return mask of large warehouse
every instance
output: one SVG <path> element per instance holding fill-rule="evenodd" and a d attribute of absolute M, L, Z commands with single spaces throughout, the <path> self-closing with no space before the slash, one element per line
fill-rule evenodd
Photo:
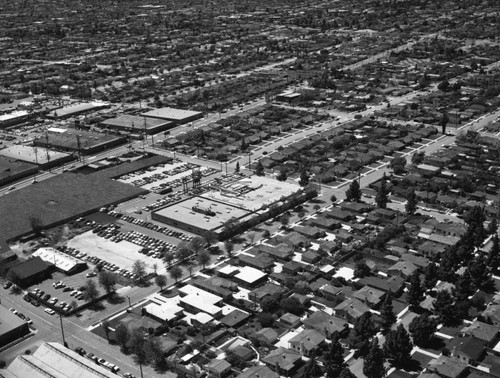
<path fill-rule="evenodd" d="M 75 159 L 75 157 L 70 154 L 43 148 L 21 145 L 13 145 L 0 150 L 0 156 L 13 160 L 38 165 L 39 168 L 46 169 L 60 165 Z"/>
<path fill-rule="evenodd" d="M 0 348 L 30 333 L 27 322 L 22 320 L 14 314 L 0 304 Z"/>
<path fill-rule="evenodd" d="M 59 271 L 68 275 L 74 274 L 81 271 L 87 269 L 87 263 L 74 257 L 65 254 L 53 248 L 49 247 L 43 247 L 34 252 L 33 255 L 35 257 L 39 257 L 46 262 L 50 263 L 55 265 L 55 269 Z"/>
<path fill-rule="evenodd" d="M 203 117 L 203 113 L 201 112 L 185 110 L 178 109 L 167 107 L 152 110 L 148 112 L 142 113 L 142 116 L 147 117 L 159 119 L 172 121 L 177 125 L 185 124 L 201 118 Z"/>
<path fill-rule="evenodd" d="M 213 232 L 218 235 L 222 230 L 224 223 L 233 218 L 241 220 L 251 216 L 252 212 L 224 203 L 199 196 L 187 199 L 152 213 L 152 219 L 159 221 L 163 223 L 201 235 L 208 231 Z"/>
<path fill-rule="evenodd" d="M 7 378 L 45 378 L 49 377 L 68 378 L 112 378 L 118 376 L 109 370 L 95 363 L 90 359 L 82 356 L 58 343 L 50 343 L 42 342 L 38 349 L 31 355 L 20 355 L 10 364 L 6 370 L 2 370 L 1 374 Z"/>
<path fill-rule="evenodd" d="M 9 271 L 13 273 L 17 279 L 18 283 L 21 287 L 27 287 L 40 282 L 48 278 L 53 271 L 54 265 L 51 263 L 44 261 L 42 258 L 35 256 L 11 268 Z"/>
<path fill-rule="evenodd" d="M 175 123 L 171 121 L 156 118 L 135 116 L 131 115 L 121 115 L 119 117 L 108 119 L 100 123 L 100 127 L 133 133 L 139 133 L 146 132 L 146 134 L 155 134 L 169 129 L 175 126 Z"/>

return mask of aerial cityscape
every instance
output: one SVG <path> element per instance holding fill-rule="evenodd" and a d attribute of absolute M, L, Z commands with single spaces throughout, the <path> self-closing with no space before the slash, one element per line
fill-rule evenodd
<path fill-rule="evenodd" d="M 15 0 L 0 2 L 0 378 L 164 377 L 169 378 L 500 378 L 500 0 L 312 0 L 308 1 L 44 0 Z"/>

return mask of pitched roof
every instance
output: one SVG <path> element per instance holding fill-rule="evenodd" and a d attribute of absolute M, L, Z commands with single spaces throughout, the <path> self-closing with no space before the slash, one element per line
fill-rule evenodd
<path fill-rule="evenodd" d="M 427 368 L 430 372 L 434 372 L 438 374 L 443 377 L 450 378 L 455 378 L 461 376 L 467 368 L 467 364 L 450 358 L 443 355 L 440 355 L 439 357 L 430 361 Z"/>
<path fill-rule="evenodd" d="M 297 344 L 301 345 L 304 349 L 310 350 L 318 347 L 321 343 L 325 341 L 325 336 L 314 329 L 305 329 L 288 341 L 291 344 Z"/>
<path fill-rule="evenodd" d="M 461 333 L 467 335 L 475 337 L 488 343 L 495 339 L 499 331 L 497 327 L 477 320 L 474 320 L 471 324 L 461 329 Z"/>
<path fill-rule="evenodd" d="M 293 369 L 297 361 L 301 360 L 301 355 L 287 348 L 279 347 L 271 352 L 265 357 L 261 360 L 264 362 L 272 366 L 277 366 L 283 370 L 289 370 Z"/>
<path fill-rule="evenodd" d="M 35 257 L 15 266 L 11 269 L 16 275 L 21 280 L 43 272 L 53 265 L 43 260 L 39 257 Z"/>
<path fill-rule="evenodd" d="M 335 332 L 340 332 L 344 330 L 348 327 L 348 323 L 343 319 L 334 316 L 322 311 L 317 311 L 301 322 L 308 327 L 312 328 L 322 333 L 326 331 L 327 334 L 331 334 Z"/>

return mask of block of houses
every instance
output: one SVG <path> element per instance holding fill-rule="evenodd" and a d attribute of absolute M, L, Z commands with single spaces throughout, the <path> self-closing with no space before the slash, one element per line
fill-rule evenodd
<path fill-rule="evenodd" d="M 246 254 L 241 254 L 237 257 L 240 265 L 244 265 L 248 266 L 265 271 L 272 269 L 274 263 L 273 259 L 268 256 L 264 254 L 260 254 L 256 256 L 250 256 Z"/>
<path fill-rule="evenodd" d="M 262 303 L 262 300 L 267 297 L 275 294 L 279 294 L 283 293 L 284 289 L 280 286 L 276 285 L 272 283 L 267 283 L 262 286 L 258 288 L 255 289 L 248 294 L 248 298 L 252 301 L 256 302 L 257 303 Z"/>
<path fill-rule="evenodd" d="M 320 291 L 324 298 L 330 301 L 333 301 L 338 303 L 339 300 L 344 300 L 345 296 L 344 292 L 342 287 L 332 286 L 334 285 L 327 284 L 320 288 Z"/>
<path fill-rule="evenodd" d="M 227 327 L 232 328 L 236 328 L 241 326 L 246 323 L 246 322 L 250 316 L 249 314 L 238 309 L 234 309 L 234 310 L 219 320 L 219 321 Z"/>
<path fill-rule="evenodd" d="M 341 227 L 341 222 L 338 220 L 321 216 L 316 217 L 318 218 L 312 219 L 311 219 L 307 222 L 312 226 L 313 226 L 326 230 L 332 230 Z"/>
<path fill-rule="evenodd" d="M 280 323 L 289 328 L 296 328 L 300 323 L 300 317 L 294 314 L 290 313 L 286 313 L 280 317 L 279 320 Z"/>
<path fill-rule="evenodd" d="M 301 332 L 289 340 L 289 349 L 296 351 L 305 356 L 313 356 L 318 349 L 322 346 L 326 339 L 324 335 L 313 329 L 306 329 Z"/>
<path fill-rule="evenodd" d="M 483 319 L 487 320 L 487 321 L 492 323 L 493 325 L 498 327 L 500 324 L 500 304 L 491 304 L 483 311 L 481 315 Z"/>
<path fill-rule="evenodd" d="M 355 219 L 355 215 L 352 212 L 346 211 L 336 207 L 334 207 L 328 211 L 323 213 L 324 214 L 328 217 L 331 218 L 341 221 L 346 222 Z"/>
<path fill-rule="evenodd" d="M 260 244 L 251 248 L 248 252 L 256 255 L 260 253 L 266 253 L 270 256 L 275 260 L 288 261 L 293 257 L 294 253 L 292 249 L 286 243 L 282 243 L 275 246 L 268 245 L 264 244 Z"/>
<path fill-rule="evenodd" d="M 465 363 L 469 365 L 476 365 L 483 357 L 485 353 L 485 347 L 482 341 L 478 339 L 471 336 L 462 337 L 453 339 L 450 344 L 451 354 L 452 358 L 461 362 Z"/>
<path fill-rule="evenodd" d="M 393 276 L 385 278 L 375 276 L 362 277 L 358 282 L 363 285 L 365 285 L 381 290 L 385 292 L 391 291 L 394 297 L 397 297 L 402 294 L 405 286 L 405 281 L 402 277 L 398 276 Z"/>
<path fill-rule="evenodd" d="M 320 228 L 307 226 L 296 226 L 298 227 L 294 227 L 294 230 L 300 234 L 308 238 L 317 239 L 324 237 L 326 234 L 324 230 Z"/>
<path fill-rule="evenodd" d="M 269 368 L 273 370 L 280 375 L 283 375 L 288 377 L 293 375 L 303 363 L 302 364 L 302 359 L 301 354 L 295 351 L 283 347 L 279 347 L 272 351 L 266 356 L 262 360 Z"/>
<path fill-rule="evenodd" d="M 348 298 L 334 308 L 334 314 L 339 317 L 347 319 L 350 323 L 354 324 L 358 318 L 366 312 L 370 311 L 369 307 L 359 300 L 354 298 Z"/>
<path fill-rule="evenodd" d="M 301 257 L 302 261 L 303 261 L 310 264 L 314 264 L 320 260 L 321 260 L 321 256 L 318 252 L 311 250 L 307 250 L 309 251 L 304 252 Z"/>
<path fill-rule="evenodd" d="M 205 369 L 210 373 L 210 375 L 216 378 L 222 378 L 228 375 L 231 371 L 231 364 L 226 361 L 227 360 L 221 359 L 212 359 L 209 363 L 205 365 Z"/>
<path fill-rule="evenodd" d="M 278 341 L 278 332 L 274 329 L 269 327 L 265 327 L 258 331 L 253 335 L 253 337 L 268 345 L 272 345 Z"/>
<path fill-rule="evenodd" d="M 331 338 L 332 335 L 336 333 L 342 336 L 347 334 L 349 325 L 347 321 L 334 316 L 327 313 L 323 311 L 317 311 L 305 319 L 302 320 L 302 322 L 307 329 L 313 329 L 323 334 L 327 338 Z"/>
<path fill-rule="evenodd" d="M 240 374 L 235 378 L 279 378 L 280 376 L 264 365 L 256 365 L 258 366 L 253 366 L 244 370 L 241 374 Z"/>

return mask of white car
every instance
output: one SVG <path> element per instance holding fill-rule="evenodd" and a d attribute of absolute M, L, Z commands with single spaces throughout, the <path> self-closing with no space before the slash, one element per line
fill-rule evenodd
<path fill-rule="evenodd" d="M 44 310 L 47 314 L 54 315 L 55 313 L 55 311 L 49 308 L 47 308 Z"/>

